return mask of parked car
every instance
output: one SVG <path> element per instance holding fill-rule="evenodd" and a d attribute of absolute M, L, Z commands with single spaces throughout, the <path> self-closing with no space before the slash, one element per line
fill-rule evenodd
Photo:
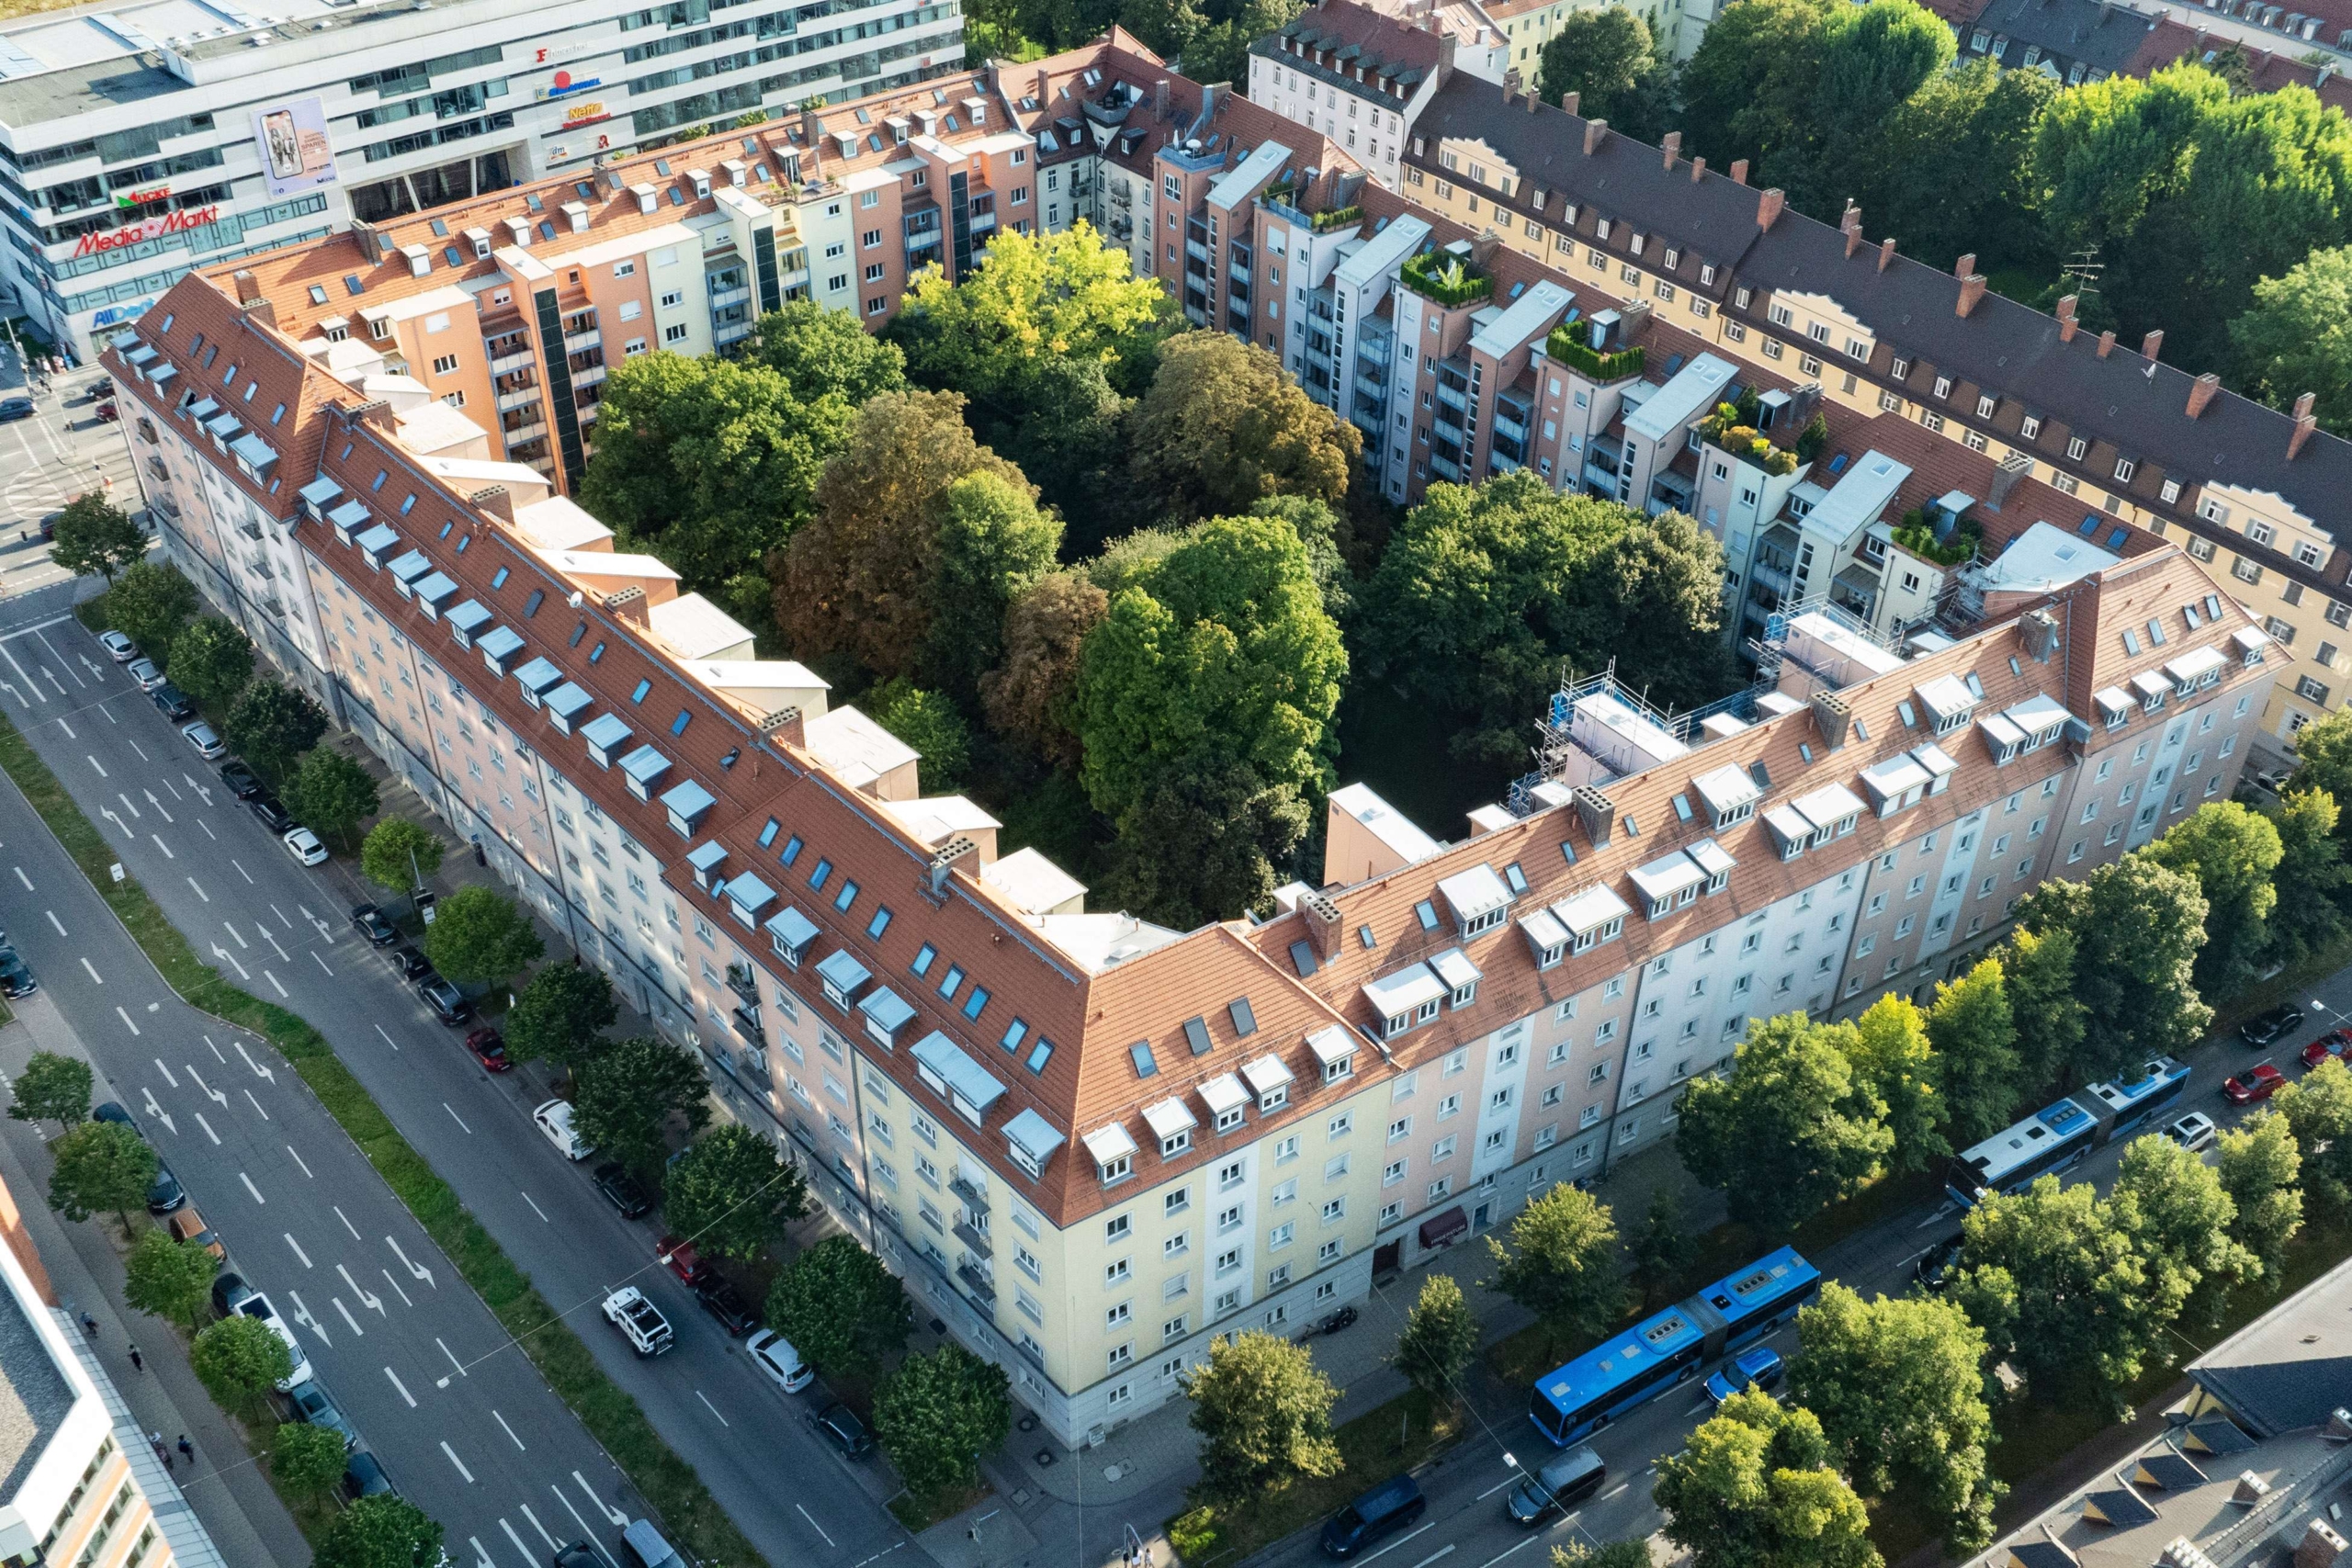
<path fill-rule="evenodd" d="M 1419 1519 L 1427 1510 L 1427 1501 L 1412 1476 L 1398 1475 L 1355 1498 L 1325 1521 L 1318 1541 L 1325 1555 L 1341 1560 L 1357 1554 L 1374 1541 Z"/>
<path fill-rule="evenodd" d="M 349 1450 L 357 1445 L 357 1433 L 347 1416 L 317 1381 L 311 1381 L 297 1385 L 285 1395 L 292 1419 L 336 1432 L 343 1438 L 345 1450 Z"/>
<path fill-rule="evenodd" d="M 277 795 L 265 791 L 255 795 L 247 801 L 249 810 L 269 831 L 281 836 L 294 828 L 296 824 Z"/>
<path fill-rule="evenodd" d="M 165 1223 L 171 1234 L 179 1241 L 201 1247 L 217 1259 L 225 1261 L 226 1248 L 193 1206 L 184 1204 L 169 1213 Z"/>
<path fill-rule="evenodd" d="M 225 1271 L 216 1276 L 211 1286 L 211 1300 L 217 1313 L 223 1317 L 233 1314 L 238 1303 L 254 1293 L 240 1275 L 232 1271 Z"/>
<path fill-rule="evenodd" d="M 31 417 L 35 411 L 35 405 L 30 399 L 19 395 L 0 399 L 0 423 L 12 423 Z"/>
<path fill-rule="evenodd" d="M 761 1326 L 760 1316 L 734 1286 L 724 1279 L 712 1277 L 697 1286 L 695 1292 L 698 1303 L 732 1337 L 743 1337 Z"/>
<path fill-rule="evenodd" d="M 226 755 L 227 747 L 218 731 L 208 722 L 198 721 L 182 727 L 181 732 L 185 739 L 208 761 Z"/>
<path fill-rule="evenodd" d="M 857 1416 L 845 1404 L 834 1402 L 810 1416 L 809 1420 L 819 1434 L 851 1460 L 861 1460 L 872 1450 L 872 1439 Z"/>
<path fill-rule="evenodd" d="M 323 844 L 310 829 L 299 827 L 281 834 L 281 841 L 290 854 L 305 866 L 314 866 L 324 863 L 331 856 Z"/>
<path fill-rule="evenodd" d="M 119 406 L 114 400 L 98 403 L 94 412 L 96 419 L 102 423 L 116 423 L 119 417 Z"/>
<path fill-rule="evenodd" d="M 414 945 L 403 943 L 393 950 L 390 956 L 401 979 L 413 981 L 432 972 L 430 964 Z"/>
<path fill-rule="evenodd" d="M 98 640 L 115 662 L 125 663 L 139 657 L 139 652 L 135 644 L 128 636 L 118 630 L 108 630 L 99 635 Z"/>
<path fill-rule="evenodd" d="M 293 1365 L 289 1376 L 276 1384 L 279 1392 L 286 1393 L 312 1379 L 312 1373 L 300 1345 L 265 1293 L 253 1292 L 233 1303 L 233 1310 L 237 1314 L 261 1321 L 272 1330 L 287 1347 L 292 1358 Z"/>
<path fill-rule="evenodd" d="M 166 680 L 149 689 L 152 702 L 172 722 L 180 722 L 193 717 L 196 710 L 193 702 L 186 694 Z"/>
<path fill-rule="evenodd" d="M 639 1358 L 650 1358 L 668 1351 L 674 1344 L 674 1334 L 663 1314 L 634 1286 L 625 1286 L 610 1293 L 603 1302 L 603 1314 L 622 1332 Z"/>
<path fill-rule="evenodd" d="M 2201 1112 L 2193 1112 L 2177 1119 L 2165 1129 L 2165 1135 L 2187 1150 L 2197 1152 L 2212 1145 L 2217 1142 L 2218 1130 L 2212 1119 Z"/>
<path fill-rule="evenodd" d="M 2352 1028 L 2337 1028 L 2321 1036 L 2305 1046 L 2300 1055 L 2305 1068 L 2316 1067 L 2332 1055 L 2352 1066 Z"/>
<path fill-rule="evenodd" d="M 1720 1406 L 1724 1401 L 1752 1386 L 1769 1393 L 1779 1384 L 1786 1368 L 1779 1351 L 1760 1345 L 1737 1353 L 1704 1382 L 1704 1393 L 1713 1404 Z"/>
<path fill-rule="evenodd" d="M 2257 771 L 2252 776 L 2253 783 L 2262 789 L 2276 795 L 2281 791 L 2293 776 L 2294 768 L 2280 766 Z"/>
<path fill-rule="evenodd" d="M 2298 1028 L 2304 1021 L 2304 1014 L 2293 1006 L 2283 1005 L 2269 1010 L 2242 1025 L 2239 1033 L 2244 1042 L 2258 1048 L 2268 1046 Z"/>
<path fill-rule="evenodd" d="M 533 1119 L 543 1134 L 567 1158 L 575 1162 L 587 1158 L 594 1151 L 594 1145 L 580 1136 L 574 1129 L 572 1106 L 559 1099 L 551 1099 L 534 1109 Z"/>
<path fill-rule="evenodd" d="M 632 1220 L 649 1213 L 654 1204 L 643 1187 L 619 1161 L 607 1161 L 596 1167 L 592 1177 L 597 1189 L 618 1212 L 624 1220 Z"/>
<path fill-rule="evenodd" d="M 135 1132 L 139 1130 L 133 1118 L 119 1102 L 107 1101 L 96 1106 L 91 1114 L 93 1120 L 112 1122 L 131 1128 Z"/>
<path fill-rule="evenodd" d="M 400 939 L 400 933 L 376 904 L 368 903 L 354 907 L 349 913 L 353 928 L 374 947 L 383 947 L 396 943 Z"/>
<path fill-rule="evenodd" d="M 38 983 L 28 965 L 13 945 L 0 942 L 0 995 L 11 998 L 18 998 L 35 994 L 39 988 Z"/>
<path fill-rule="evenodd" d="M 710 1263 L 701 1258 L 692 1244 L 673 1235 L 664 1235 L 656 1246 L 657 1259 L 683 1282 L 691 1287 L 698 1287 L 712 1275 Z"/>
<path fill-rule="evenodd" d="M 505 1052 L 502 1033 L 494 1028 L 481 1027 L 469 1032 L 465 1038 L 465 1046 L 486 1071 L 495 1074 L 510 1071 L 514 1064 Z"/>
<path fill-rule="evenodd" d="M 127 672 L 143 692 L 153 692 L 165 683 L 166 678 L 162 669 L 153 660 L 143 657 L 135 657 L 128 662 Z"/>
<path fill-rule="evenodd" d="M 806 1389 L 814 1379 L 814 1370 L 800 1356 L 791 1343 L 771 1330 L 762 1329 L 750 1336 L 745 1344 L 746 1352 L 762 1373 L 786 1393 L 797 1393 Z"/>
<path fill-rule="evenodd" d="M 156 1176 L 148 1188 L 145 1201 L 150 1213 L 158 1215 L 167 1214 L 182 1207 L 187 1201 L 185 1190 L 167 1167 L 158 1164 Z"/>
<path fill-rule="evenodd" d="M 2243 1105 L 2265 1101 L 2271 1098 L 2287 1081 L 2282 1072 L 2272 1064 L 2264 1062 L 2225 1079 L 2222 1087 L 2222 1095 L 2233 1104 Z"/>
<path fill-rule="evenodd" d="M 221 765 L 218 771 L 220 779 L 237 799 L 246 800 L 265 792 L 266 787 L 261 781 L 242 760 L 232 758 Z"/>
<path fill-rule="evenodd" d="M 415 986 L 416 993 L 446 1026 L 457 1027 L 473 1016 L 473 1009 L 455 985 L 436 974 L 429 976 Z"/>
<path fill-rule="evenodd" d="M 1580 1445 L 1557 1452 L 1524 1478 L 1507 1496 L 1507 1515 L 1521 1526 L 1535 1527 L 1555 1512 L 1566 1510 L 1596 1493 L 1607 1478 L 1607 1466 L 1589 1445 Z"/>
<path fill-rule="evenodd" d="M 611 1568 L 588 1542 L 582 1541 L 570 1544 L 560 1548 L 549 1561 L 550 1568 Z"/>
<path fill-rule="evenodd" d="M 684 1568 L 684 1561 L 662 1536 L 651 1521 L 640 1518 L 630 1522 L 623 1531 L 623 1541 L 638 1568 Z"/>
<path fill-rule="evenodd" d="M 383 1495 L 400 1496 L 399 1490 L 390 1480 L 379 1461 L 371 1452 L 362 1450 L 350 1454 L 344 1480 L 344 1489 L 347 1497 L 355 1501 L 364 1496 Z"/>
<path fill-rule="evenodd" d="M 1948 1288 L 1953 1276 L 1960 1265 L 1964 1238 L 1962 1235 L 1956 1234 L 1927 1249 L 1915 1262 L 1915 1280 L 1931 1293 L 1939 1293 Z"/>

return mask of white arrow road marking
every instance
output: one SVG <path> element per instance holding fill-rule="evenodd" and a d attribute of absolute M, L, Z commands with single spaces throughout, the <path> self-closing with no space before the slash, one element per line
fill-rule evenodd
<path fill-rule="evenodd" d="M 397 1054 L 400 1048 L 390 1035 L 379 1024 L 376 1025 L 379 1032 Z"/>
<path fill-rule="evenodd" d="M 151 789 L 142 789 L 142 793 L 153 807 L 169 826 L 175 822 L 165 809 L 162 807 L 158 799 Z"/>
<path fill-rule="evenodd" d="M 728 1422 L 725 1418 L 699 1390 L 695 1390 L 696 1395 L 715 1417 L 720 1420 L 722 1427 L 731 1427 L 731 1423 Z"/>
<path fill-rule="evenodd" d="M 215 1102 L 224 1106 L 228 1104 L 228 1098 L 224 1092 L 212 1089 L 190 1066 L 188 1069 L 192 1079 L 200 1090 Z"/>
<path fill-rule="evenodd" d="M 262 933 L 280 957 L 282 961 L 290 962 L 290 956 L 277 942 L 273 933 L 264 927 Z"/>
<path fill-rule="evenodd" d="M 236 957 L 216 942 L 212 946 L 212 950 L 217 958 L 232 965 L 243 979 L 250 981 L 250 974 Z"/>
<path fill-rule="evenodd" d="M 175 856 L 167 844 L 156 834 L 151 833 L 151 838 L 161 851 L 164 853 L 167 859 L 175 859 Z"/>
<path fill-rule="evenodd" d="M 520 1451 L 527 1451 L 526 1447 L 505 1421 L 502 1414 L 493 1407 L 492 1412 L 493 1416 Z M 537 1520 L 530 1513 L 527 1506 L 523 1506 L 522 1510 L 526 1518 L 530 1518 L 536 1529 L 539 1528 Z M 541 1532 L 544 1537 L 546 1533 L 541 1527 Z M 554 1544 L 550 1537 L 550 1544 Z"/>
<path fill-rule="evenodd" d="M 144 1089 L 145 1103 L 151 1114 L 160 1121 L 176 1135 L 176 1127 L 173 1118 L 162 1110 L 151 1089 Z"/>
<path fill-rule="evenodd" d="M 477 1553 L 477 1560 L 472 1568 L 496 1568 L 496 1564 L 483 1547 L 477 1537 L 469 1536 L 468 1542 Z M 500 1522 L 504 1527 L 505 1522 L 502 1516 Z M 508 1533 L 512 1535 L 512 1529 L 508 1526 Z"/>
<path fill-rule="evenodd" d="M 282 1233 L 285 1240 L 307 1269 L 314 1267 L 311 1261 L 300 1245 L 289 1233 Z"/>
<path fill-rule="evenodd" d="M 255 881 L 234 856 L 231 857 L 232 863 L 251 886 Z"/>
<path fill-rule="evenodd" d="M 331 1348 L 332 1340 L 311 1314 L 297 1292 L 289 1289 L 287 1294 L 293 1306 L 292 1315 L 295 1321 L 307 1326 Z"/>
<path fill-rule="evenodd" d="M 445 1108 L 464 1132 L 470 1135 L 470 1128 L 445 1100 L 444 1104 Z"/>
<path fill-rule="evenodd" d="M 571 1473 L 574 1479 L 601 1513 L 613 1524 L 625 1527 L 628 1521 L 628 1515 L 606 1505 L 576 1468 Z"/>
<path fill-rule="evenodd" d="M 306 919 L 315 925 L 322 924 L 320 918 L 308 909 L 307 906 L 297 903 Z M 293 922 L 271 902 L 271 907 L 289 930 L 294 929 Z"/>
<path fill-rule="evenodd" d="M 233 939 L 237 941 L 241 949 L 249 949 L 250 945 L 231 921 L 224 919 L 222 923 Z"/>
<path fill-rule="evenodd" d="M 574 1519 L 582 1533 L 601 1558 L 609 1565 L 613 1561 L 609 1554 L 605 1551 L 594 1530 L 572 1505 L 566 1495 L 551 1484 L 550 1490 Z"/>
<path fill-rule="evenodd" d="M 459 1360 L 440 1337 L 436 1336 L 435 1342 L 452 1364 L 458 1376 L 465 1376 L 469 1375 L 463 1363 Z M 447 1375 L 437 1381 L 436 1386 L 447 1388 L 450 1380 Z"/>
<path fill-rule="evenodd" d="M 339 1295 L 332 1298 L 333 1303 L 350 1327 L 356 1337 L 364 1337 L 364 1333 L 347 1307 Z"/>
<path fill-rule="evenodd" d="M 267 1081 L 274 1081 L 274 1070 L 265 1064 L 256 1063 L 246 1049 L 242 1041 L 232 1041 L 233 1044 L 249 1067 L 259 1077 Z"/>
<path fill-rule="evenodd" d="M 384 1238 L 390 1248 L 409 1270 L 413 1278 L 420 1279 L 437 1289 L 432 1270 L 415 1263 L 408 1258 L 395 1239 L 388 1235 Z"/>
<path fill-rule="evenodd" d="M 265 1121 L 272 1120 L 267 1112 L 254 1097 L 249 1088 L 243 1090 L 249 1101 Z"/>
<path fill-rule="evenodd" d="M 118 792 L 118 797 L 122 803 L 125 808 L 134 819 L 142 819 L 141 815 L 137 807 L 125 792 Z"/>
<path fill-rule="evenodd" d="M 61 936 L 68 936 L 68 932 L 52 910 L 44 909 L 44 913 L 53 927 Z"/>
<path fill-rule="evenodd" d="M 440 1445 L 442 1450 L 467 1483 L 470 1484 L 474 1483 L 474 1477 L 458 1458 L 447 1440 L 441 1440 Z"/>
<path fill-rule="evenodd" d="M 260 1193 L 248 1174 L 241 1170 L 238 1175 L 257 1204 L 266 1205 L 266 1201 Z"/>
<path fill-rule="evenodd" d="M 413 1306 L 413 1301 L 407 1296 L 398 1281 L 390 1272 L 389 1268 L 380 1270 L 390 1285 L 407 1305 Z"/>
<path fill-rule="evenodd" d="M 197 1122 L 217 1147 L 222 1142 L 200 1111 L 195 1113 Z"/>
<path fill-rule="evenodd" d="M 346 1230 L 350 1232 L 356 1240 L 363 1239 L 340 1209 L 339 1205 L 331 1205 L 340 1221 L 345 1224 Z"/>
<path fill-rule="evenodd" d="M 315 1176 L 292 1145 L 288 1145 L 287 1148 L 289 1155 L 302 1170 L 307 1179 L 315 1180 Z"/>
<path fill-rule="evenodd" d="M 104 981 L 86 956 L 82 956 L 80 961 L 95 984 L 102 986 Z"/>
<path fill-rule="evenodd" d="M 376 1311 L 381 1315 L 388 1316 L 380 1297 L 357 1285 L 346 1265 L 338 1263 L 337 1269 L 364 1308 Z"/>
<path fill-rule="evenodd" d="M 265 969 L 264 975 L 282 998 L 289 998 L 289 995 L 272 972 Z"/>
<path fill-rule="evenodd" d="M 390 1368 L 388 1366 L 383 1369 L 386 1376 L 412 1409 L 417 1408 L 417 1403 L 406 1389 Z"/>
<path fill-rule="evenodd" d="M 160 1057 L 153 1058 L 160 1072 L 164 1077 L 168 1086 L 176 1089 L 179 1086 L 175 1077 Z"/>
<path fill-rule="evenodd" d="M 119 1005 L 116 1009 L 119 1016 L 133 1034 L 137 1036 L 141 1032 L 125 1010 Z"/>
<path fill-rule="evenodd" d="M 128 831 L 127 826 L 119 816 L 110 807 L 101 807 L 101 815 L 115 825 L 119 830 Z"/>

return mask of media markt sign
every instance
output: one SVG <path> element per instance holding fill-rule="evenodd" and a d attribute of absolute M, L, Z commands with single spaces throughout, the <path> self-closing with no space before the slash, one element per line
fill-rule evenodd
<path fill-rule="evenodd" d="M 215 204 L 200 208 L 166 213 L 111 231 L 83 233 L 74 253 L 78 257 L 120 249 L 206 226 L 219 218 L 219 206 Z"/>

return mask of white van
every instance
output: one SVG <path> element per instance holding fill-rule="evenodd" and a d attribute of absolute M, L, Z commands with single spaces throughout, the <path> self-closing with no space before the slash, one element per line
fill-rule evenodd
<path fill-rule="evenodd" d="M 573 1109 L 571 1104 L 559 1099 L 552 1099 L 537 1108 L 533 1113 L 533 1120 L 552 1145 L 569 1159 L 577 1162 L 586 1158 L 594 1152 L 594 1146 L 578 1134 L 573 1126 Z"/>
<path fill-rule="evenodd" d="M 638 1518 L 624 1529 L 623 1539 L 635 1561 L 644 1568 L 684 1568 L 683 1561 L 662 1538 L 650 1521 Z"/>
<path fill-rule="evenodd" d="M 763 1328 L 745 1340 L 745 1349 L 761 1371 L 786 1393 L 797 1393 L 808 1386 L 814 1376 L 813 1369 L 799 1355 L 791 1343 L 771 1330 Z"/>

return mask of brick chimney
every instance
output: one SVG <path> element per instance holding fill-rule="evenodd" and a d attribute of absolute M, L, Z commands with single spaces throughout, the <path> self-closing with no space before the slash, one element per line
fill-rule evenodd
<path fill-rule="evenodd" d="M 2290 461 L 2296 457 L 2316 427 L 2316 417 L 2313 412 L 2315 394 L 2308 391 L 2299 396 L 2294 406 L 2293 416 L 2294 425 L 2290 440 L 2288 457 Z"/>
<path fill-rule="evenodd" d="M 1963 318 L 1968 317 L 1987 291 L 1987 278 L 1980 273 L 1970 272 L 1962 277 L 1960 292 L 1956 303 L 1956 314 Z"/>
<path fill-rule="evenodd" d="M 1696 156 L 1690 162 L 1690 178 L 1693 183 L 1699 183 L 1702 180 L 1707 165 L 1707 160 L 1702 156 Z"/>
<path fill-rule="evenodd" d="M 499 519 L 510 527 L 514 525 L 514 509 L 512 493 L 503 485 L 492 485 L 469 494 L 467 499 L 470 505 Z"/>
<path fill-rule="evenodd" d="M 2343 1559 L 2347 1549 L 2346 1539 L 2323 1518 L 2312 1517 L 2295 1550 L 2292 1559 L 2293 1568 L 2329 1568 Z"/>
<path fill-rule="evenodd" d="M 1678 156 L 1682 140 L 1682 134 L 1679 130 L 1667 132 L 1661 141 L 1661 150 L 1663 156 L 1663 167 L 1670 172 Z"/>
<path fill-rule="evenodd" d="M 1976 271 L 1976 254 L 1971 253 L 1960 256 L 1954 265 L 1954 276 L 1964 279 Z"/>
<path fill-rule="evenodd" d="M 276 327 L 275 304 L 266 297 L 255 295 L 242 301 L 243 307 L 248 317 L 272 327 Z"/>
<path fill-rule="evenodd" d="M 1743 186 L 1747 184 L 1749 164 L 1747 159 L 1735 160 L 1730 166 L 1729 176 L 1735 183 Z"/>
<path fill-rule="evenodd" d="M 2163 329 L 2152 331 L 2145 334 L 2141 351 L 2143 357 L 2152 361 L 2158 359 L 2164 334 Z"/>
<path fill-rule="evenodd" d="M 397 417 L 390 403 L 382 400 L 372 400 L 347 407 L 347 412 L 366 427 L 389 434 L 397 433 Z"/>
<path fill-rule="evenodd" d="M 2079 297 L 2071 294 L 2059 299 L 2056 307 L 2056 316 L 2060 328 L 2060 340 L 2062 344 L 2071 343 L 2080 329 L 2076 314 Z"/>
<path fill-rule="evenodd" d="M 1571 116 L 1576 116 L 1579 113 L 1580 98 L 1580 92 L 1569 91 L 1564 95 L 1562 106 L 1566 113 Z"/>
<path fill-rule="evenodd" d="M 1034 92 L 1042 111 L 1049 106 L 1050 93 L 1050 72 L 1041 66 L 1036 73 L 1035 83 Z"/>
<path fill-rule="evenodd" d="M 2116 334 L 2113 330 L 2102 331 L 2099 337 L 2097 351 L 2097 357 L 2103 359 L 2109 356 L 2116 342 Z"/>
<path fill-rule="evenodd" d="M 1526 112 L 1531 116 L 1535 114 L 1541 102 L 1539 94 L 1533 91 L 1529 91 L 1523 96 Z"/>
<path fill-rule="evenodd" d="M 1885 272 L 1890 266 L 1896 254 L 1896 239 L 1891 236 L 1883 240 L 1879 252 L 1877 270 L 1882 273 Z"/>
<path fill-rule="evenodd" d="M 1778 186 L 1760 191 L 1758 208 L 1758 223 L 1760 231 L 1770 231 L 1785 206 L 1785 193 Z"/>
<path fill-rule="evenodd" d="M 1168 113 L 1170 84 L 1168 77 L 1158 78 L 1155 84 L 1153 100 L 1155 117 L 1164 120 Z"/>
<path fill-rule="evenodd" d="M 2187 415 L 2192 419 L 2199 418 L 2219 389 L 2220 380 L 2217 373 L 2207 372 L 2198 377 L 2190 390 L 2187 405 Z"/>
<path fill-rule="evenodd" d="M 804 717 L 802 709 L 795 705 L 765 715 L 758 720 L 757 726 L 763 739 L 772 739 L 795 748 L 806 748 Z"/>
<path fill-rule="evenodd" d="M 1849 204 L 1841 215 L 1840 229 L 1845 240 L 1845 255 L 1849 260 L 1857 253 L 1863 243 L 1861 229 L 1862 216 L 1859 207 Z"/>
<path fill-rule="evenodd" d="M 1606 118 L 1595 118 L 1587 121 L 1584 139 L 1584 153 L 1589 157 L 1594 155 L 1606 141 L 1609 130 Z"/>
<path fill-rule="evenodd" d="M 1505 70 L 1502 84 L 1503 102 L 1507 107 L 1519 96 L 1522 84 L 1521 74 L 1515 66 Z"/>
<path fill-rule="evenodd" d="M 602 602 L 604 609 L 615 617 L 644 629 L 650 629 L 650 607 L 643 588 L 631 584 L 605 596 Z"/>
<path fill-rule="evenodd" d="M 1342 918 L 1336 904 L 1321 892 L 1310 892 L 1298 900 L 1297 908 L 1308 929 L 1308 938 L 1319 960 L 1328 963 L 1340 952 Z"/>
<path fill-rule="evenodd" d="M 238 301 L 242 302 L 254 298 L 257 293 L 255 275 L 249 269 L 237 269 L 232 274 L 232 283 Z"/>

